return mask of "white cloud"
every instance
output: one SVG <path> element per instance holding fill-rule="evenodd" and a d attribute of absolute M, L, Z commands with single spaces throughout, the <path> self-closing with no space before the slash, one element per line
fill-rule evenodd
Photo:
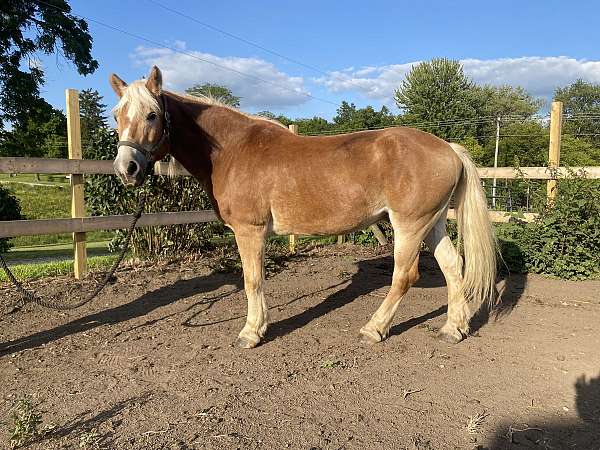
<path fill-rule="evenodd" d="M 556 88 L 570 83 L 579 78 L 595 83 L 600 82 L 600 61 L 581 60 L 561 56 L 557 57 L 533 57 L 507 58 L 491 60 L 466 59 L 462 61 L 466 73 L 479 83 L 486 83 L 495 85 L 506 84 L 523 87 L 533 95 L 547 97 L 551 96 Z"/>
<path fill-rule="evenodd" d="M 370 66 L 357 69 L 353 68 L 330 72 L 328 76 L 315 79 L 316 82 L 324 85 L 333 92 L 358 91 L 370 98 L 386 101 L 393 97 L 393 93 L 414 63 L 383 66 L 379 67 Z"/>
<path fill-rule="evenodd" d="M 275 109 L 303 104 L 310 99 L 302 77 L 293 77 L 278 70 L 273 64 L 257 58 L 223 57 L 186 49 L 185 42 L 177 41 L 174 45 L 175 49 L 138 47 L 131 56 L 136 65 L 147 67 L 156 65 L 161 69 L 166 88 L 181 91 L 196 84 L 212 83 L 224 85 L 230 88 L 234 94 L 241 97 L 242 108 Z"/>
<path fill-rule="evenodd" d="M 533 57 L 505 58 L 488 60 L 472 59 L 461 60 L 466 74 L 478 83 L 497 85 L 507 84 L 515 86 L 522 86 L 534 96 L 550 97 L 557 87 L 566 85 L 579 78 L 592 82 L 600 83 L 600 61 L 581 60 L 562 56 L 558 57 Z M 411 63 L 374 67 L 370 66 L 357 69 L 330 72 L 328 76 L 316 79 L 317 83 L 324 85 L 333 92 L 358 91 L 367 97 L 390 103 L 394 95 L 394 91 L 400 84 L 412 66 L 420 62 L 416 61 Z"/>

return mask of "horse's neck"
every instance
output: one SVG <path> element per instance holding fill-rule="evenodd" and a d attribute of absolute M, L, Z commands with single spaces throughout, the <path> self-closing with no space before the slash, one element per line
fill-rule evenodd
<path fill-rule="evenodd" d="M 175 96 L 169 96 L 169 109 L 171 116 L 171 153 L 187 170 L 207 185 L 212 173 L 213 165 L 221 154 L 234 151 L 247 134 L 249 127 L 253 125 L 253 120 L 228 108 L 189 101 Z"/>

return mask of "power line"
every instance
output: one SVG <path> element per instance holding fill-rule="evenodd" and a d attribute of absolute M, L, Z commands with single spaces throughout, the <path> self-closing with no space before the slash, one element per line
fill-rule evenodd
<path fill-rule="evenodd" d="M 35 0 L 39 3 L 58 10 L 62 12 L 66 12 L 78 17 L 120 33 L 175 52 L 182 54 L 227 71 L 233 72 L 245 77 L 259 81 L 263 83 L 269 84 L 288 91 L 333 105 L 338 107 L 337 103 L 318 97 L 308 93 L 302 92 L 284 85 L 253 75 L 245 73 L 200 57 L 193 53 L 187 52 L 171 46 L 166 45 L 148 38 L 135 34 L 114 26 L 92 18 L 61 9 L 55 5 L 50 4 L 40 0 Z"/>
<path fill-rule="evenodd" d="M 174 9 L 154 0 L 147 0 L 147 1 L 175 14 L 188 19 L 209 29 L 256 48 L 300 66 L 307 68 L 316 72 L 328 76 L 328 73 L 318 68 L 301 62 L 275 51 L 269 49 L 261 45 L 217 27 L 197 19 L 189 15 Z"/>

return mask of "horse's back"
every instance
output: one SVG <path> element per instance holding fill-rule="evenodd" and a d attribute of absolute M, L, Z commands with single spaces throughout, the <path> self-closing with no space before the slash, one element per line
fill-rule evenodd
<path fill-rule="evenodd" d="M 332 234 L 359 228 L 374 222 L 389 210 L 408 216 L 418 216 L 437 209 L 448 200 L 460 175 L 460 160 L 446 142 L 430 134 L 408 128 L 395 128 L 383 130 L 363 132 L 327 137 L 303 137 L 291 136 L 266 153 L 254 174 L 265 181 L 263 188 L 264 195 L 268 200 L 274 231 L 281 234 L 293 233 L 304 234 Z"/>

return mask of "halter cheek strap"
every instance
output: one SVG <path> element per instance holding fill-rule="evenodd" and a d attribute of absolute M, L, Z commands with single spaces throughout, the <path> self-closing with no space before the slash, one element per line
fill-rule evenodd
<path fill-rule="evenodd" d="M 171 126 L 169 113 L 167 109 L 167 100 L 165 96 L 161 95 L 163 110 L 163 127 L 161 137 L 158 141 L 149 147 L 144 146 L 138 143 L 131 141 L 119 141 L 117 147 L 125 146 L 133 148 L 141 152 L 149 162 L 153 162 L 154 154 L 170 136 L 170 130 Z"/>

